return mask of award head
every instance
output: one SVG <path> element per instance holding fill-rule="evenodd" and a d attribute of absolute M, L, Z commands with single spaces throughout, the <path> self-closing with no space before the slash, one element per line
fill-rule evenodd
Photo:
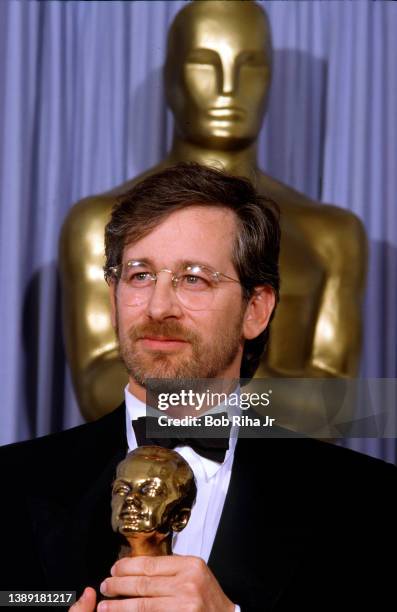
<path fill-rule="evenodd" d="M 170 29 L 168 41 L 165 75 L 167 100 L 175 116 L 176 132 L 179 137 L 200 146 L 212 149 L 228 150 L 244 148 L 256 139 L 260 130 L 266 106 L 271 76 L 271 36 L 267 16 L 255 2 L 228 2 L 212 0 L 205 2 L 193 2 L 178 13 Z"/>
<path fill-rule="evenodd" d="M 179 532 L 187 525 L 196 494 L 196 487 L 193 473 L 187 462 L 175 451 L 155 446 L 142 446 L 129 453 L 125 459 L 118 465 L 117 472 L 112 491 L 112 529 L 127 537 L 136 533 L 150 534 L 157 532 L 165 535 L 173 531 Z"/>

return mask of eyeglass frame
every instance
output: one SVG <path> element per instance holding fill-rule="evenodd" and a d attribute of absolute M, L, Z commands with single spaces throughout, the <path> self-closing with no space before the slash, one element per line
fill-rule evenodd
<path fill-rule="evenodd" d="M 163 268 L 159 270 L 152 270 L 151 266 L 144 260 L 136 260 L 132 259 L 125 262 L 123 262 L 115 266 L 108 266 L 103 268 L 106 281 L 109 282 L 109 278 L 113 273 L 119 281 L 122 278 L 119 272 L 124 266 L 133 267 L 134 263 L 138 267 L 137 263 L 142 266 L 149 266 L 152 280 L 156 285 L 158 278 L 158 274 L 161 272 L 166 272 L 171 274 L 171 281 L 175 290 L 178 286 L 177 284 L 181 277 L 179 276 L 173 271 L 167 268 Z M 222 272 L 213 270 L 211 267 L 203 264 L 195 263 L 190 264 L 186 263 L 184 267 L 185 271 L 193 268 L 198 267 L 209 272 L 217 283 L 222 282 L 221 276 L 225 278 L 230 282 L 235 282 L 242 285 L 240 280 L 231 277 Z"/>

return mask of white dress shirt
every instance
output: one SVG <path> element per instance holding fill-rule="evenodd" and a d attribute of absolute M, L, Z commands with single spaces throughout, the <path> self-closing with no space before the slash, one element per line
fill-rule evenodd
<path fill-rule="evenodd" d="M 183 531 L 174 535 L 173 542 L 173 553 L 184 555 L 192 555 L 200 557 L 207 563 L 211 552 L 224 504 L 230 481 L 237 437 L 232 427 L 232 434 L 229 441 L 229 448 L 226 452 L 225 459 L 221 464 L 203 457 L 187 446 L 177 446 L 176 449 L 189 464 L 196 478 L 197 495 L 190 519 Z M 129 452 L 137 448 L 137 443 L 134 430 L 131 421 L 146 416 L 146 405 L 129 392 L 127 386 L 125 390 L 127 440 Z M 222 406 L 209 412 L 222 412 Z M 240 612 L 240 608 L 236 605 L 235 612 Z"/>

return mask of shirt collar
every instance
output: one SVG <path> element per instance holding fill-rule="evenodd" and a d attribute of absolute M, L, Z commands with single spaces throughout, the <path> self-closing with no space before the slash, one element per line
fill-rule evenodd
<path fill-rule="evenodd" d="M 229 448 L 226 453 L 224 461 L 222 464 L 202 457 L 189 447 L 185 447 L 189 456 L 189 462 L 195 473 L 192 463 L 199 464 L 208 479 L 215 475 L 222 466 L 233 461 L 234 453 L 237 441 L 238 427 L 233 426 L 231 430 L 231 435 L 229 441 Z M 131 422 L 141 417 L 145 417 L 147 413 L 146 408 L 146 403 L 143 402 L 130 392 L 127 385 L 125 389 L 126 421 L 126 425 L 127 439 L 129 452 L 137 448 L 137 443 L 135 433 Z M 209 411 L 209 413 L 223 412 L 225 409 L 220 405 Z"/>

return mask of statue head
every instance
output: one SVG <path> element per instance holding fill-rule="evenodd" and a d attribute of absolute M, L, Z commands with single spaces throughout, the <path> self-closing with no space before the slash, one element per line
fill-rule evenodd
<path fill-rule="evenodd" d="M 173 531 L 179 532 L 187 525 L 196 494 L 196 487 L 193 473 L 187 462 L 175 451 L 155 446 L 142 446 L 129 453 L 125 459 L 118 465 L 116 476 L 112 491 L 112 526 L 113 530 L 127 536 L 139 533 L 151 534 L 155 532 L 167 534 Z"/>
<path fill-rule="evenodd" d="M 175 118 L 176 132 L 180 138 L 206 148 L 224 150 L 240 149 L 254 142 L 259 133 L 266 107 L 271 75 L 271 35 L 266 13 L 254 2 L 210 0 L 205 2 L 191 2 L 178 13 L 169 31 L 165 73 L 166 95 Z"/>

